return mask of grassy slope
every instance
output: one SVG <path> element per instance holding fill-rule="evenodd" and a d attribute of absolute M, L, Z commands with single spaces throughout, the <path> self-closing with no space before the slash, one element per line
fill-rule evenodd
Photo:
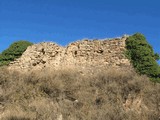
<path fill-rule="evenodd" d="M 17 72 L 13 71 L 9 71 L 5 68 L 1 68 L 0 73 L 0 119 L 9 120 L 61 120 L 62 118 L 65 120 L 158 120 L 160 111 L 159 105 L 160 103 L 160 84 L 155 84 L 151 82 L 147 77 L 137 75 L 134 71 L 126 70 L 116 70 L 112 68 L 104 69 L 92 69 L 92 72 L 88 72 L 84 70 L 76 69 L 50 70 L 32 72 L 25 74 L 21 74 Z"/>

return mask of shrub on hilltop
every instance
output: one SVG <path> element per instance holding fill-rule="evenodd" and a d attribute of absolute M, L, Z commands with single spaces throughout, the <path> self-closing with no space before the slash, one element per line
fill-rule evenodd
<path fill-rule="evenodd" d="M 15 42 L 9 46 L 9 48 L 3 51 L 0 55 L 0 66 L 6 65 L 10 64 L 8 63 L 15 60 L 15 59 L 20 57 L 27 48 L 28 46 L 32 45 L 32 43 L 28 41 L 21 40 L 16 42 Z"/>
<path fill-rule="evenodd" d="M 127 54 L 128 58 L 130 59 L 133 66 L 137 71 L 138 73 L 147 75 L 148 76 L 154 80 L 160 82 L 160 68 L 156 60 L 159 60 L 160 56 L 156 53 L 154 53 L 152 46 L 148 43 L 144 35 L 139 33 L 136 33 L 128 38 L 126 42 Z"/>

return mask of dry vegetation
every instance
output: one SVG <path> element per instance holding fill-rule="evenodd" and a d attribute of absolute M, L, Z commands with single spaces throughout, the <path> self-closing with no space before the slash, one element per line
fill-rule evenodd
<path fill-rule="evenodd" d="M 130 70 L 117 70 L 112 68 L 102 69 L 95 68 L 88 72 L 87 70 L 74 69 L 52 70 L 48 70 L 26 73 L 28 74 L 21 74 L 15 71 L 9 71 L 5 68 L 1 68 L 0 71 L 0 119 L 5 120 L 158 120 L 160 117 L 160 84 L 150 82 L 146 76 L 141 76 L 137 75 L 134 71 Z"/>

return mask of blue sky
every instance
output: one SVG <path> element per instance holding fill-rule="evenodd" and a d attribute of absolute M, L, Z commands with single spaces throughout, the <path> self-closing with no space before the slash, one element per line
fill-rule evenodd
<path fill-rule="evenodd" d="M 160 7 L 160 0 L 0 0 L 0 51 L 2 51 L 8 47 L 12 42 L 19 40 L 27 40 L 35 43 L 45 41 L 52 41 L 57 43 L 61 45 L 66 45 L 71 42 L 77 40 L 85 38 L 105 38 L 118 37 L 124 34 L 133 34 L 137 32 L 143 33 L 146 37 L 148 41 L 153 47 L 156 52 L 160 53 L 160 13 L 159 15 Z"/>

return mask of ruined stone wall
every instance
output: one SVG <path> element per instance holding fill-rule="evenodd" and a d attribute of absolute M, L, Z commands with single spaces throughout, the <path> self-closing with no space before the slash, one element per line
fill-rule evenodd
<path fill-rule="evenodd" d="M 121 37 L 123 38 L 119 38 L 108 40 L 83 40 L 71 43 L 66 47 L 63 47 L 58 45 L 54 43 L 47 42 L 36 44 L 33 45 L 28 47 L 27 49 L 20 58 L 10 64 L 9 69 L 27 70 L 38 69 L 42 69 L 48 67 L 52 68 L 67 67 L 80 66 L 84 67 L 97 66 L 116 66 L 114 67 L 121 66 L 130 66 L 130 63 L 128 59 L 127 60 L 124 54 L 123 55 L 125 48 L 125 43 L 126 37 Z"/>

